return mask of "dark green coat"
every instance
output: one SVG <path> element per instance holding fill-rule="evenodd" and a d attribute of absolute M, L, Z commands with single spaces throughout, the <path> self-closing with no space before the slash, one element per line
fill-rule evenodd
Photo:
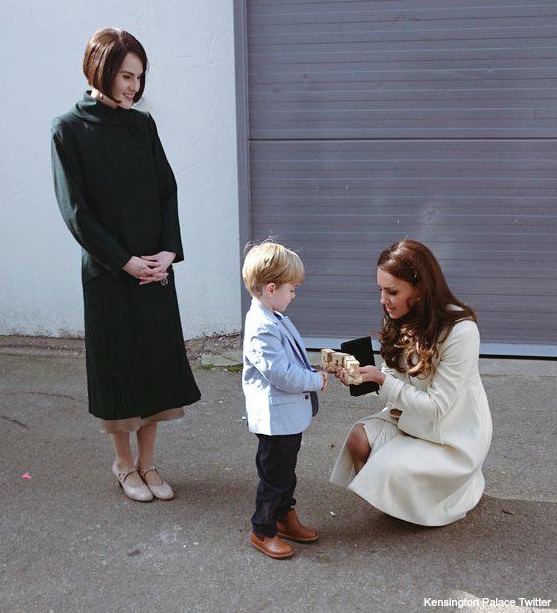
<path fill-rule="evenodd" d="M 52 159 L 55 190 L 62 215 L 71 232 L 83 248 L 83 282 L 107 270 L 117 275 L 132 255 L 150 255 L 164 250 L 176 252 L 176 263 L 183 259 L 177 208 L 177 185 L 159 139 L 155 123 L 149 114 L 134 110 L 112 109 L 87 94 L 71 111 L 53 121 Z"/>
<path fill-rule="evenodd" d="M 176 252 L 175 263 L 183 259 L 177 208 L 177 185 L 159 139 L 154 121 L 149 114 L 134 110 L 112 109 L 87 94 L 70 112 L 52 121 L 52 157 L 55 192 L 64 221 L 83 249 L 82 265 L 89 402 L 89 411 L 98 417 L 109 420 L 148 416 L 195 402 L 200 396 L 186 356 L 172 269 L 169 269 L 168 284 L 152 283 L 142 286 L 122 269 L 132 256 L 151 255 L 164 250 Z"/>

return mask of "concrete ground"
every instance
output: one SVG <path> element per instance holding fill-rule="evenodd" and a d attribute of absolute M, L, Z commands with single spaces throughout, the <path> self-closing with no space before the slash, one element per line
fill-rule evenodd
<path fill-rule="evenodd" d="M 444 528 L 424 528 L 388 517 L 353 494 L 328 484 L 329 473 L 347 431 L 356 420 L 380 409 L 377 398 L 351 398 L 336 380 L 321 397 L 321 411 L 305 434 L 299 461 L 297 497 L 299 513 L 305 522 L 321 529 L 321 540 L 311 545 L 294 544 L 297 555 L 287 561 L 270 560 L 248 544 L 256 479 L 254 460 L 256 441 L 242 421 L 243 400 L 238 370 L 209 366 L 220 360 L 201 344 L 194 369 L 204 398 L 188 409 L 185 418 L 160 427 L 158 466 L 177 491 L 173 502 L 136 503 L 125 498 L 111 474 L 111 445 L 87 410 L 84 355 L 81 341 L 51 343 L 0 338 L 0 613 L 269 613 L 289 611 L 303 613 L 469 611 L 476 613 L 550 611 L 557 610 L 557 522 L 556 419 L 557 361 L 485 359 L 480 364 L 493 415 L 494 439 L 485 467 L 487 490 L 479 505 L 465 519 Z M 233 365 L 236 354 L 223 356 Z"/>

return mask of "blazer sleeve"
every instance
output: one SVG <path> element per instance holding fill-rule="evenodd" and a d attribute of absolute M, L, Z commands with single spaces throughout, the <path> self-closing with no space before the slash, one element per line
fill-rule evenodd
<path fill-rule="evenodd" d="M 154 119 L 148 114 L 149 123 L 158 184 L 158 189 L 162 220 L 161 246 L 163 250 L 175 252 L 176 256 L 174 262 L 178 262 L 184 260 L 178 213 L 177 186 L 174 174 L 168 161 L 160 140 Z"/>
<path fill-rule="evenodd" d="M 281 340 L 279 331 L 274 329 L 270 326 L 259 327 L 245 343 L 245 356 L 271 385 L 285 392 L 292 393 L 300 393 L 306 391 L 319 391 L 323 384 L 322 374 L 314 372 L 289 359 Z"/>
<path fill-rule="evenodd" d="M 54 120 L 52 127 L 52 140 L 51 147 L 53 176 L 55 193 L 62 216 L 71 233 L 80 245 L 98 262 L 114 274 L 118 274 L 131 257 L 130 253 L 120 245 L 112 235 L 98 220 L 87 204 L 84 194 L 84 178 L 78 162 L 78 152 L 71 131 L 65 123 L 59 120 Z"/>
<path fill-rule="evenodd" d="M 441 353 L 438 365 L 426 390 L 419 390 L 410 383 L 402 380 L 394 376 L 387 371 L 385 380 L 379 392 L 380 398 L 391 403 L 395 407 L 411 415 L 431 422 L 439 421 L 454 406 L 462 391 L 466 387 L 472 372 L 477 367 L 480 341 L 477 326 L 473 321 L 466 320 L 456 323 L 449 335 L 442 345 Z"/>

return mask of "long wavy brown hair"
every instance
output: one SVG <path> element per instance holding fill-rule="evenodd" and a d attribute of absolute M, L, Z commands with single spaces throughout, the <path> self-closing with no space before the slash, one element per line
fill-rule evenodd
<path fill-rule="evenodd" d="M 455 323 L 464 319 L 477 320 L 474 310 L 456 298 L 448 286 L 438 261 L 428 247 L 416 240 L 405 239 L 395 243 L 381 253 L 377 262 L 377 267 L 397 278 L 406 281 L 418 290 L 418 298 L 408 314 L 398 319 L 392 319 L 385 313 L 380 332 L 381 354 L 387 366 L 415 377 L 426 377 L 432 372 L 432 360 L 437 354 L 437 343 L 445 340 Z"/>

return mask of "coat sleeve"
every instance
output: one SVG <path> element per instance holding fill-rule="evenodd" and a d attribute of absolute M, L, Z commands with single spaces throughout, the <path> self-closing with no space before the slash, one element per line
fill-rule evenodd
<path fill-rule="evenodd" d="M 175 178 L 161 143 L 154 119 L 148 114 L 149 120 L 153 151 L 158 182 L 158 189 L 162 220 L 161 246 L 163 250 L 175 252 L 176 256 L 174 263 L 184 260 L 178 213 L 177 186 Z"/>
<path fill-rule="evenodd" d="M 306 391 L 319 391 L 324 383 L 321 373 L 316 373 L 290 360 L 281 341 L 278 330 L 276 332 L 268 326 L 258 328 L 244 343 L 244 350 L 245 358 L 259 371 L 261 375 L 275 387 L 285 392 L 292 393 L 300 393 Z"/>
<path fill-rule="evenodd" d="M 468 319 L 455 324 L 448 337 L 443 343 L 439 362 L 429 385 L 426 390 L 419 390 L 409 382 L 405 382 L 386 371 L 386 378 L 379 392 L 380 397 L 405 413 L 430 422 L 438 422 L 454 406 L 462 391 L 467 385 L 471 374 L 478 364 L 480 338 L 476 324 Z M 402 430 L 403 421 L 398 421 Z"/>
<path fill-rule="evenodd" d="M 52 140 L 51 147 L 54 184 L 55 193 L 62 216 L 71 233 L 80 245 L 98 262 L 114 274 L 118 274 L 131 257 L 130 253 L 120 245 L 112 235 L 99 221 L 89 207 L 85 199 L 83 186 L 85 182 L 78 161 L 78 152 L 70 129 L 61 120 L 54 120 L 52 127 Z"/>

